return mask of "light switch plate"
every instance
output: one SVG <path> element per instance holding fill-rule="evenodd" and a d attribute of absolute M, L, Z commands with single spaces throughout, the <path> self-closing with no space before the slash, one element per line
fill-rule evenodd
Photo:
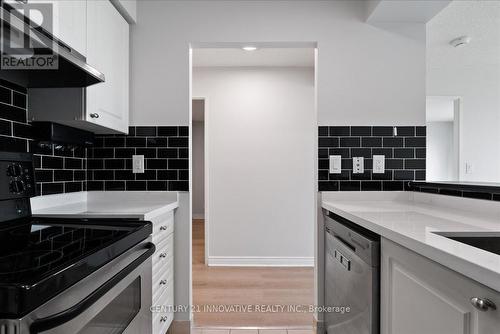
<path fill-rule="evenodd" d="M 329 158 L 329 173 L 332 174 L 341 174 L 341 155 L 331 155 Z"/>
<path fill-rule="evenodd" d="M 465 167 L 465 173 L 468 174 L 472 174 L 473 172 L 473 168 L 472 163 L 466 162 Z"/>
<path fill-rule="evenodd" d="M 385 155 L 373 155 L 373 173 L 376 174 L 381 174 L 385 173 Z"/>
<path fill-rule="evenodd" d="M 362 157 L 353 157 L 353 174 L 360 174 L 364 173 L 364 158 Z"/>
<path fill-rule="evenodd" d="M 144 155 L 134 155 L 132 156 L 133 162 L 133 173 L 144 173 Z"/>

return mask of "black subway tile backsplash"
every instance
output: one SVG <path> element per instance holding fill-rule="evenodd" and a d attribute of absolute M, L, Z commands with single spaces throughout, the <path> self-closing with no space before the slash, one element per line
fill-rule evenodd
<path fill-rule="evenodd" d="M 135 136 L 140 137 L 138 136 L 152 137 L 156 137 L 157 135 L 157 128 L 153 126 L 137 126 L 135 129 Z"/>
<path fill-rule="evenodd" d="M 0 86 L 0 103 L 11 104 L 12 98 L 12 90 L 2 86 Z"/>
<path fill-rule="evenodd" d="M 425 179 L 424 175 L 417 175 L 420 171 L 416 171 L 416 180 L 422 182 L 410 182 L 406 190 L 412 191 L 452 196 L 476 199 L 500 201 L 500 188 L 498 184 L 492 183 L 492 185 L 468 183 L 449 183 L 431 182 L 433 181 L 425 182 L 424 179 Z"/>
<path fill-rule="evenodd" d="M 362 146 L 365 147 L 372 147 L 370 148 L 377 147 L 382 147 L 382 138 L 380 137 L 363 137 L 362 140 Z"/>
<path fill-rule="evenodd" d="M 41 194 L 46 195 L 62 193 L 64 193 L 64 183 L 60 182 L 56 183 L 41 183 Z"/>
<path fill-rule="evenodd" d="M 417 126 L 416 129 L 416 136 L 424 136 L 425 138 L 426 134 L 426 127 L 424 126 Z"/>
<path fill-rule="evenodd" d="M 415 156 L 415 150 L 411 148 L 395 148 L 394 151 L 394 158 L 414 158 Z"/>
<path fill-rule="evenodd" d="M 12 123 L 4 120 L 0 120 L 0 135 L 9 136 L 13 135 L 12 134 Z"/>
<path fill-rule="evenodd" d="M 384 137 L 383 140 L 383 146 L 386 147 L 403 147 L 404 145 L 403 138 L 397 137 Z"/>
<path fill-rule="evenodd" d="M 157 135 L 163 137 L 174 137 L 179 135 L 178 128 L 179 127 L 173 126 L 159 126 L 157 130 Z"/>
<path fill-rule="evenodd" d="M 387 126 L 374 126 L 372 129 L 372 135 L 375 136 L 393 136 L 394 132 L 394 131 L 393 127 Z"/>
<path fill-rule="evenodd" d="M 405 126 L 401 127 L 397 127 L 397 136 L 410 137 L 414 137 L 416 132 L 416 128 L 411 126 Z"/>
<path fill-rule="evenodd" d="M 426 138 L 424 137 L 407 137 L 409 138 L 405 138 L 405 146 L 408 147 L 426 147 Z"/>
<path fill-rule="evenodd" d="M 351 128 L 351 136 L 371 136 L 372 134 L 372 127 L 368 126 L 354 126 L 352 127 Z"/>
<path fill-rule="evenodd" d="M 328 136 L 329 134 L 329 128 L 325 126 L 319 126 L 318 129 L 318 136 Z"/>
<path fill-rule="evenodd" d="M 333 127 L 329 127 L 329 136 L 349 136 L 351 135 L 350 128 L 351 127 L 345 126 L 331 126 Z"/>
<path fill-rule="evenodd" d="M 22 123 L 26 124 L 27 122 L 27 110 L 24 108 L 15 107 L 15 106 L 3 103 L 0 103 L 0 118 L 8 120 Z"/>
<path fill-rule="evenodd" d="M 142 191 L 147 190 L 147 186 L 146 181 L 126 181 L 126 190 L 129 191 Z"/>
<path fill-rule="evenodd" d="M 381 191 L 382 189 L 382 182 L 380 181 L 362 181 L 361 184 L 361 191 Z"/>
<path fill-rule="evenodd" d="M 43 195 L 90 190 L 180 190 L 185 191 L 189 190 L 188 171 L 188 142 L 189 130 L 187 126 L 146 126 L 130 127 L 128 135 L 97 135 L 94 148 L 70 147 L 48 144 L 42 145 L 34 140 L 32 128 L 27 119 L 27 90 L 7 82 L 0 80 L 0 151 L 33 152 L 37 195 Z M 145 156 L 146 166 L 150 159 L 157 160 L 155 169 L 147 169 L 144 174 L 132 174 L 132 156 L 136 154 Z"/>
<path fill-rule="evenodd" d="M 24 152 L 29 152 L 33 153 L 36 187 L 37 195 L 45 195 L 86 190 L 86 149 L 81 147 L 68 147 L 50 144 L 44 144 L 42 145 L 34 140 L 31 124 L 18 122 L 19 117 L 15 115 L 0 122 L 10 122 L 13 129 L 12 137 L 6 137 L 0 138 L 0 150 Z M 14 91 L 14 103 L 21 107 L 26 106 L 24 102 L 26 98 L 24 93 L 17 94 Z"/>
<path fill-rule="evenodd" d="M 154 191 L 158 190 L 165 191 L 189 191 L 189 177 L 187 171 L 189 167 L 188 136 L 188 126 L 169 126 L 165 127 L 143 126 L 129 128 L 129 135 L 117 135 L 97 136 L 95 146 L 89 150 L 88 169 L 91 180 L 88 185 L 89 190 L 145 190 Z M 132 155 L 143 155 L 145 162 L 145 173 L 132 173 Z"/>
<path fill-rule="evenodd" d="M 318 131 L 318 175 L 319 191 L 375 191 L 379 190 L 394 191 L 400 191 L 405 190 L 405 184 L 414 180 L 425 179 L 425 127 L 407 126 L 397 126 L 395 131 L 394 126 L 344 126 L 340 127 L 334 126 L 319 126 Z M 341 155 L 342 159 L 341 164 L 341 174 L 329 174 L 329 155 Z M 381 174 L 373 172 L 373 155 L 385 155 L 385 172 Z M 363 157 L 365 172 L 361 174 L 353 174 L 352 169 L 352 157 Z"/>
<path fill-rule="evenodd" d="M 27 95 L 24 93 L 13 91 L 12 102 L 13 105 L 20 108 L 26 109 L 27 105 Z"/>
<path fill-rule="evenodd" d="M 361 182 L 359 181 L 340 181 L 340 190 L 343 191 L 360 191 L 361 189 Z"/>

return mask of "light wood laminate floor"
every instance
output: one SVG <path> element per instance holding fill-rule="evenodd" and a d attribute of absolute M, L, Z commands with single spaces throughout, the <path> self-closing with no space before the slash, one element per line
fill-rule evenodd
<path fill-rule="evenodd" d="M 193 305 L 284 305 L 312 305 L 314 300 L 313 268 L 248 267 L 209 267 L 204 264 L 204 220 L 193 220 Z M 194 314 L 194 327 L 241 327 L 310 328 L 313 324 L 313 315 L 309 313 L 286 313 L 282 312 L 268 313 L 253 312 L 233 313 L 220 313 L 198 312 Z"/>

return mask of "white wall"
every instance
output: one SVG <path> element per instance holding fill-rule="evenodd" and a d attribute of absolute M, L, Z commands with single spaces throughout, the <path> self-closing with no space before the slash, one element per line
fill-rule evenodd
<path fill-rule="evenodd" d="M 460 122 L 460 181 L 500 182 L 500 28 L 500 1 L 454 1 L 428 23 L 427 30 L 427 95 L 442 96 L 457 96 L 461 98 L 459 114 Z M 449 40 L 464 35 L 471 37 L 470 44 L 455 48 L 449 45 Z M 472 173 L 466 173 L 465 169 L 466 164 L 472 165 Z"/>
<path fill-rule="evenodd" d="M 460 180 L 465 181 L 500 182 L 500 69 L 496 68 L 485 69 L 479 67 L 475 68 L 465 68 L 458 71 L 447 71 L 443 69 L 431 69 L 428 73 L 428 95 L 439 95 L 460 96 L 462 101 L 460 111 L 460 160 L 459 164 Z M 465 174 L 465 163 L 472 163 L 472 173 Z"/>
<path fill-rule="evenodd" d="M 205 189 L 204 166 L 204 122 L 198 121 L 192 122 L 192 179 L 192 202 L 193 218 L 198 219 L 204 218 L 205 208 L 205 198 L 204 193 Z"/>
<path fill-rule="evenodd" d="M 310 68 L 195 68 L 193 72 L 193 95 L 208 98 L 206 105 L 205 122 L 208 139 L 207 157 L 209 186 L 208 190 L 209 264 L 220 265 L 256 265 L 260 264 L 285 265 L 313 264 L 313 234 L 314 218 L 316 117 L 314 107 L 314 70 Z"/>
<path fill-rule="evenodd" d="M 456 181 L 456 177 L 454 174 L 455 167 L 454 154 L 454 145 L 453 122 L 427 122 L 427 149 L 426 180 L 431 181 Z"/>
<path fill-rule="evenodd" d="M 320 124 L 355 125 L 425 124 L 425 28 L 423 24 L 388 24 L 383 28 L 372 26 L 364 22 L 366 14 L 364 1 L 156 1 L 140 0 L 138 4 L 138 23 L 131 27 L 131 121 L 133 125 L 187 125 L 189 117 L 189 67 L 188 56 L 190 43 L 205 42 L 277 42 L 318 42 L 318 120 Z"/>

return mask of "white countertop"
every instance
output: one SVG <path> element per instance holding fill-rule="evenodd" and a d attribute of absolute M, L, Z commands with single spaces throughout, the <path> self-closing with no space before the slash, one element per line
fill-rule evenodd
<path fill-rule="evenodd" d="M 479 282 L 495 290 L 500 292 L 500 256 L 447 238 L 433 233 L 438 231 L 459 232 L 479 231 L 500 232 L 500 202 L 461 198 L 439 195 L 405 192 L 322 192 L 322 207 L 374 232 Z"/>
<path fill-rule="evenodd" d="M 136 218 L 148 220 L 161 214 L 173 210 L 178 207 L 178 198 L 176 192 L 156 192 L 138 191 L 129 192 L 115 191 L 111 192 L 92 191 L 88 192 L 83 192 L 43 196 L 32 198 L 31 203 L 34 216 L 64 217 L 75 218 Z"/>

